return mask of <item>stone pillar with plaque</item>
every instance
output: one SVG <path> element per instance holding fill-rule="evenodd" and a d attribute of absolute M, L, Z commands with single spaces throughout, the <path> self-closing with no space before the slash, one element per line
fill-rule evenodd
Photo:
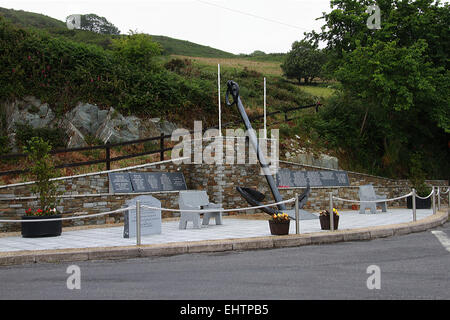
<path fill-rule="evenodd" d="M 141 205 L 141 235 L 144 236 L 148 235 L 161 234 L 161 210 L 155 209 L 150 209 L 143 207 L 143 205 L 153 207 L 161 208 L 161 202 L 157 199 L 150 195 L 142 195 L 126 201 L 125 204 L 126 207 L 135 206 L 138 199 Z M 136 237 L 136 209 L 124 211 L 124 229 L 123 238 L 129 238 Z"/>

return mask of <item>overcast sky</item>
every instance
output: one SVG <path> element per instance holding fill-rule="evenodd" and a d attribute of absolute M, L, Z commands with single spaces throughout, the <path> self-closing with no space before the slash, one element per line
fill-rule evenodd
<path fill-rule="evenodd" d="M 133 30 L 155 35 L 162 35 L 206 45 L 236 54 L 241 53 L 250 53 L 256 50 L 261 50 L 267 53 L 289 51 L 292 43 L 303 38 L 303 32 L 314 30 L 319 31 L 324 20 L 315 20 L 325 11 L 330 12 L 329 0 L 129 0 L 125 1 L 111 0 L 94 0 L 86 1 L 70 0 L 50 1 L 30 0 L 26 1 L 20 0 L 6 1 L 0 0 L 0 6 L 4 8 L 29 11 L 43 14 L 64 21 L 68 15 L 93 13 L 106 18 L 124 33 Z"/>

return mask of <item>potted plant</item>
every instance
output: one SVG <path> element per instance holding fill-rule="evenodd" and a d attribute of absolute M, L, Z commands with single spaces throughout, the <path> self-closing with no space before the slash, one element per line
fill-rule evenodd
<path fill-rule="evenodd" d="M 274 214 L 272 215 L 270 221 L 269 219 L 269 224 L 270 230 L 272 235 L 285 235 L 289 234 L 289 230 L 290 220 L 288 214 L 280 212 L 281 213 Z"/>
<path fill-rule="evenodd" d="M 29 167 L 29 172 L 28 177 L 35 182 L 31 188 L 32 192 L 38 195 L 37 208 L 35 209 L 29 208 L 24 215 L 21 220 L 36 220 L 60 218 L 62 215 L 57 211 L 58 198 L 57 183 L 53 179 L 58 175 L 51 161 L 49 154 L 51 147 L 49 143 L 38 137 L 33 137 L 24 148 L 24 153 L 26 153 Z M 61 219 L 57 221 L 27 222 L 21 223 L 22 227 L 22 237 L 28 237 L 57 236 L 61 235 L 62 227 Z"/>
<path fill-rule="evenodd" d="M 414 185 L 413 183 L 413 187 L 416 191 L 416 195 L 423 198 L 429 196 L 431 192 L 431 187 L 427 185 L 424 181 Z M 430 209 L 431 207 L 432 198 L 430 197 L 423 199 L 416 197 L 416 209 Z M 407 207 L 408 209 L 412 209 L 412 196 L 408 196 L 410 197 L 407 197 Z"/>
<path fill-rule="evenodd" d="M 320 212 L 319 218 L 322 230 L 330 230 L 330 214 L 328 210 L 324 210 Z M 338 228 L 339 218 L 339 214 L 337 210 L 338 209 L 333 208 L 333 218 L 334 230 L 337 230 Z"/>
<path fill-rule="evenodd" d="M 416 191 L 416 195 L 420 197 L 427 197 L 431 192 L 431 187 L 425 183 L 425 177 L 426 175 L 423 169 L 422 158 L 420 154 L 416 153 L 411 157 L 409 180 L 412 186 Z M 431 209 L 431 197 L 425 199 L 421 199 L 416 196 L 416 209 Z M 407 198 L 407 208 L 410 209 L 412 208 L 412 195 Z"/>

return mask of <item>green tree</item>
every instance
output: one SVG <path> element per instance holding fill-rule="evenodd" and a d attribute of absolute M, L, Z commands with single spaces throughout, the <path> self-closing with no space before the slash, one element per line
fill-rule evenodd
<path fill-rule="evenodd" d="M 139 64 L 144 66 L 148 66 L 152 65 L 153 58 L 161 54 L 161 47 L 159 43 L 153 41 L 151 36 L 147 34 L 130 31 L 130 34 L 126 36 L 123 36 L 117 39 L 113 39 L 113 47 L 120 56 L 125 59 L 131 62 Z"/>
<path fill-rule="evenodd" d="M 342 93 L 339 99 L 334 100 L 333 113 L 336 117 L 347 112 L 343 109 L 350 107 L 342 101 L 352 101 L 352 118 L 354 130 L 340 131 L 332 127 L 333 122 L 321 128 L 323 131 L 336 132 L 340 135 L 337 139 L 340 143 L 352 141 L 352 145 L 347 145 L 347 151 L 354 159 L 358 159 L 366 164 L 367 154 L 371 153 L 373 161 L 371 166 L 375 171 L 394 176 L 407 176 L 411 174 L 407 168 L 412 167 L 412 155 L 418 153 L 428 175 L 447 178 L 449 174 L 448 164 L 450 160 L 448 146 L 450 127 L 450 74 L 448 67 L 450 8 L 448 4 L 442 4 L 438 1 L 428 0 L 409 1 L 405 0 L 378 0 L 377 4 L 381 11 L 381 30 L 370 30 L 366 24 L 369 14 L 365 11 L 371 2 L 362 0 L 331 0 L 332 11 L 323 15 L 325 22 L 321 33 L 311 33 L 306 36 L 309 41 L 325 41 L 327 54 L 330 58 L 326 68 L 341 85 Z"/>
<path fill-rule="evenodd" d="M 318 47 L 317 43 L 312 43 L 305 40 L 300 41 L 295 41 L 292 45 L 292 49 L 287 54 L 281 67 L 285 76 L 290 79 L 297 79 L 300 83 L 303 78 L 305 84 L 311 82 L 315 78 L 321 75 L 322 66 L 325 64 L 325 55 Z"/>
<path fill-rule="evenodd" d="M 259 50 L 257 50 L 253 51 L 250 55 L 251 56 L 264 56 L 267 54 L 263 51 Z"/>
<path fill-rule="evenodd" d="M 81 29 L 84 30 L 91 31 L 102 34 L 116 35 L 120 35 L 120 30 L 105 18 L 99 16 L 95 14 L 88 14 L 84 15 L 81 15 Z"/>

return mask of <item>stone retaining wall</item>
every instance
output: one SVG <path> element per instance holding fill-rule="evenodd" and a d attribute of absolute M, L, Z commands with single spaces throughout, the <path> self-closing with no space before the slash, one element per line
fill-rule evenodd
<path fill-rule="evenodd" d="M 271 194 L 264 176 L 260 175 L 260 165 L 229 165 L 185 164 L 177 165 L 169 162 L 131 171 L 156 172 L 183 172 L 188 189 L 206 190 L 212 202 L 222 203 L 224 208 L 248 207 L 249 205 L 236 190 L 236 186 L 242 186 L 254 188 L 265 194 L 268 202 L 273 202 Z M 62 180 L 59 187 L 64 195 L 60 204 L 60 209 L 65 217 L 80 214 L 92 214 L 114 210 L 123 207 L 125 201 L 134 197 L 139 194 L 113 195 L 109 193 L 108 174 L 99 174 L 90 176 Z M 340 198 L 359 199 L 357 186 L 372 183 L 378 194 L 393 198 L 409 193 L 411 188 L 407 180 L 395 180 L 363 174 L 348 172 L 350 187 L 336 187 L 312 188 L 310 196 L 304 208 L 319 211 L 329 207 L 329 191 Z M 0 200 L 0 219 L 16 219 L 25 213 L 26 208 L 37 206 L 36 199 L 18 199 L 16 200 Z M 123 221 L 123 213 L 112 215 L 82 219 L 64 221 L 64 226 L 72 226 L 90 224 L 114 223 Z M 28 197 L 32 196 L 29 185 L 0 189 L 0 198 L 7 198 Z M 151 194 L 160 200 L 162 207 L 178 209 L 178 192 L 159 192 Z M 286 162 L 280 162 L 280 167 L 295 170 L 332 170 L 322 168 Z M 285 199 L 293 197 L 295 193 L 303 193 L 303 188 L 283 188 L 279 190 Z M 0 223 L 0 231 L 20 231 L 20 223 Z M 406 199 L 388 203 L 388 207 L 406 207 Z M 345 202 L 336 202 L 335 207 L 340 208 L 351 209 L 352 204 Z M 428 183 L 438 186 L 448 186 L 448 181 L 439 180 Z M 163 212 L 163 217 L 177 217 L 180 213 L 168 212 Z M 442 205 L 447 204 L 448 196 L 440 201 Z"/>

